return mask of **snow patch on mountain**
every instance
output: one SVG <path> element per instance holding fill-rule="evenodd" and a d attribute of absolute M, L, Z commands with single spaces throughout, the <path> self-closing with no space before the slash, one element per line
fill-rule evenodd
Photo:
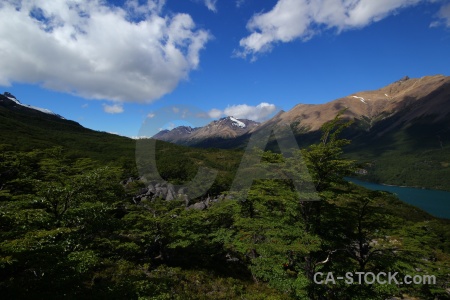
<path fill-rule="evenodd" d="M 12 97 L 6 96 L 7 98 L 11 100 L 17 104 L 22 105 L 18 100 Z"/>
<path fill-rule="evenodd" d="M 353 98 L 360 99 L 360 101 L 366 104 L 368 104 L 364 101 L 366 100 L 362 97 L 354 96 L 352 96 Z"/>
<path fill-rule="evenodd" d="M 25 107 L 39 111 L 44 113 L 53 115 L 58 117 L 62 119 L 66 119 L 65 118 L 47 109 L 42 108 L 33 106 L 31 105 L 22 104 L 20 101 L 15 98 L 10 96 L 6 96 L 6 97 L 14 102 L 19 105 Z"/>
<path fill-rule="evenodd" d="M 232 125 L 237 126 L 241 128 L 245 128 L 247 126 L 244 123 L 238 120 L 233 117 L 230 116 L 229 119 L 233 122 Z"/>

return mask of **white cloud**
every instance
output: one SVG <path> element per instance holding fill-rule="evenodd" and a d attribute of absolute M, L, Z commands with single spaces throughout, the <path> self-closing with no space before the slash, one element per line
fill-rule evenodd
<path fill-rule="evenodd" d="M 148 113 L 147 116 L 147 118 L 153 118 L 157 115 L 154 113 Z"/>
<path fill-rule="evenodd" d="M 330 29 L 334 29 L 338 32 L 350 29 L 361 28 L 395 13 L 402 8 L 415 5 L 426 0 L 315 0 L 278 0 L 275 6 L 269 12 L 256 14 L 251 18 L 247 24 L 247 28 L 251 33 L 246 37 L 240 40 L 240 49 L 235 52 L 236 56 L 244 57 L 251 56 L 254 60 L 258 54 L 270 51 L 276 43 L 284 42 L 290 42 L 296 39 L 308 40 L 322 30 Z M 443 16 L 449 16 L 450 12 L 444 11 Z"/>
<path fill-rule="evenodd" d="M 260 122 L 268 119 L 277 111 L 277 107 L 273 104 L 263 102 L 255 106 L 250 106 L 246 104 L 235 105 L 229 106 L 222 111 L 218 109 L 213 109 L 208 112 L 209 116 L 216 119 L 223 115 L 230 116 L 240 119 L 247 119 Z"/>
<path fill-rule="evenodd" d="M 213 12 L 217 12 L 217 5 L 216 7 L 217 0 L 204 0 L 204 2 L 206 6 L 209 10 Z"/>
<path fill-rule="evenodd" d="M 220 118 L 223 114 L 223 112 L 221 110 L 217 109 L 212 109 L 208 112 L 208 116 L 211 118 L 216 119 Z"/>
<path fill-rule="evenodd" d="M 75 94 L 86 98 L 141 102 L 150 102 L 174 90 L 179 82 L 187 78 L 189 73 L 199 65 L 199 53 L 210 37 L 208 32 L 196 28 L 190 15 L 179 13 L 162 16 L 161 10 L 165 0 L 150 0 L 142 6 L 137 0 L 128 0 L 123 8 L 112 6 L 101 0 L 84 1 L 78 0 L 61 0 L 57 1 L 39 0 L 23 0 L 21 1 L 2 1 L 0 7 L 0 85 L 9 85 L 13 82 L 21 82 L 39 84 L 46 88 Z"/>
<path fill-rule="evenodd" d="M 444 26 L 449 27 L 450 27 L 450 2 L 449 4 L 442 6 L 438 14 L 438 16 L 441 20 Z M 439 25 L 442 23 L 440 22 L 438 23 L 440 23 Z"/>
<path fill-rule="evenodd" d="M 123 106 L 120 104 L 115 104 L 111 105 L 103 104 L 103 108 L 104 112 L 112 114 L 116 114 L 123 113 L 124 111 Z"/>
<path fill-rule="evenodd" d="M 236 0 L 236 2 L 235 3 L 237 8 L 239 8 L 244 4 L 245 0 Z"/>

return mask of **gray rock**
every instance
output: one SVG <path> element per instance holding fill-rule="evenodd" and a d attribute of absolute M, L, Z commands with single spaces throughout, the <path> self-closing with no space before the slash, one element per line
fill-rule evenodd
<path fill-rule="evenodd" d="M 238 262 L 239 260 L 238 258 L 234 257 L 233 258 L 230 254 L 226 254 L 226 261 L 229 262 Z"/>
<path fill-rule="evenodd" d="M 141 190 L 140 188 L 139 194 L 142 195 L 146 194 L 148 191 L 148 189 L 146 188 L 142 188 Z"/>
<path fill-rule="evenodd" d="M 174 195 L 176 193 L 174 185 L 173 185 L 169 183 L 167 186 L 168 190 L 169 191 L 171 191 Z"/>
<path fill-rule="evenodd" d="M 185 202 L 185 206 L 188 207 L 190 202 L 190 200 L 188 196 L 189 195 L 184 195 L 186 194 L 182 195 L 181 196 L 181 197 L 184 201 Z"/>
<path fill-rule="evenodd" d="M 169 189 L 165 198 L 167 200 L 165 201 L 170 201 L 175 199 L 176 198 L 173 191 Z"/>
<path fill-rule="evenodd" d="M 161 196 L 164 198 L 166 197 L 168 192 L 168 188 L 166 187 L 162 187 L 160 188 L 161 192 Z"/>
<path fill-rule="evenodd" d="M 197 202 L 199 203 L 196 203 L 192 205 L 191 205 L 187 208 L 190 209 L 203 210 L 207 208 L 205 204 L 206 203 L 201 202 Z"/>

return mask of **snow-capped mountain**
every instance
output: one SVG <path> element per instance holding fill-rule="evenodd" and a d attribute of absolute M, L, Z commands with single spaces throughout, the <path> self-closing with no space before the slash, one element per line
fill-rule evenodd
<path fill-rule="evenodd" d="M 162 130 L 155 135 L 154 134 L 153 138 L 173 143 L 177 143 L 182 144 L 191 137 L 192 133 L 193 133 L 199 128 L 193 128 L 189 126 L 180 126 L 170 130 Z"/>
<path fill-rule="evenodd" d="M 170 130 L 162 130 L 152 138 L 160 140 L 181 144 L 189 145 L 198 144 L 205 140 L 216 139 L 227 139 L 239 137 L 247 133 L 251 130 L 257 127 L 260 123 L 245 119 L 240 119 L 230 116 L 214 121 L 202 127 L 194 128 L 184 126 L 180 126 Z"/>
<path fill-rule="evenodd" d="M 183 132 L 178 129 L 160 132 L 155 138 L 175 143 L 205 147 L 218 147 L 225 148 L 244 147 L 251 134 L 269 126 L 277 124 L 290 124 L 296 136 L 301 136 L 300 143 L 307 142 L 303 135 L 318 132 L 323 124 L 333 119 L 341 110 L 346 109 L 342 117 L 355 121 L 352 129 L 354 133 L 353 137 L 355 145 L 361 139 L 371 136 L 381 136 L 389 132 L 399 131 L 419 121 L 430 126 L 435 126 L 436 122 L 443 124 L 437 133 L 431 132 L 430 136 L 435 136 L 436 141 L 444 140 L 449 134 L 448 124 L 442 122 L 450 118 L 450 76 L 435 75 L 418 78 L 410 78 L 406 76 L 378 90 L 362 91 L 322 104 L 298 104 L 287 112 L 282 111 L 271 119 L 261 124 L 247 120 L 238 119 L 231 116 L 214 121 L 203 127 L 193 129 L 190 133 Z"/>
<path fill-rule="evenodd" d="M 228 118 L 233 122 L 232 125 L 235 126 L 242 128 L 245 128 L 246 127 L 245 123 L 242 122 L 238 120 L 231 116 Z"/>
<path fill-rule="evenodd" d="M 16 105 L 37 111 L 47 114 L 55 116 L 61 119 L 65 119 L 65 118 L 47 109 L 34 106 L 21 103 L 15 96 L 8 92 L 6 92 L 2 95 L 0 95 L 0 101 L 1 101 L 5 102 L 7 98 L 8 99 L 13 102 L 9 104 L 12 105 Z"/>

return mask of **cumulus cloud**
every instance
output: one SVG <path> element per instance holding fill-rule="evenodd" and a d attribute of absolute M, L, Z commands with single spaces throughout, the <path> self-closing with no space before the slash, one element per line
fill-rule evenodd
<path fill-rule="evenodd" d="M 230 116 L 240 119 L 247 119 L 260 122 L 268 119 L 277 111 L 277 107 L 273 104 L 263 102 L 255 106 L 250 106 L 246 104 L 235 105 L 229 106 L 222 111 L 218 109 L 214 109 L 210 110 L 208 114 L 212 118 L 218 118 L 223 115 Z"/>
<path fill-rule="evenodd" d="M 162 16 L 161 11 L 165 1 L 161 0 L 149 0 L 143 5 L 136 0 L 128 0 L 123 7 L 117 7 L 100 0 L 83 1 L 79 0 L 61 0 L 57 1 L 37 0 L 5 0 L 0 5 L 0 85 L 6 86 L 14 82 L 37 84 L 49 89 L 75 94 L 86 98 L 141 102 L 150 102 L 174 90 L 180 80 L 186 79 L 190 71 L 198 67 L 200 50 L 204 47 L 210 37 L 208 31 L 197 29 L 190 15 L 181 13 Z"/>
<path fill-rule="evenodd" d="M 208 116 L 211 118 L 216 119 L 220 118 L 223 114 L 223 112 L 221 110 L 217 109 L 212 109 L 208 112 Z"/>
<path fill-rule="evenodd" d="M 123 106 L 120 104 L 115 104 L 111 105 L 103 104 L 103 108 L 104 112 L 111 114 L 116 114 L 123 113 L 124 111 Z"/>
<path fill-rule="evenodd" d="M 242 57 L 252 57 L 254 60 L 258 54 L 270 51 L 274 45 L 281 42 L 285 43 L 298 39 L 307 40 L 317 34 L 322 30 L 331 29 L 335 29 L 338 33 L 348 29 L 361 28 L 395 13 L 399 10 L 403 8 L 415 5 L 426 0 L 323 0 L 319 1 L 303 0 L 278 0 L 275 6 L 268 12 L 255 14 L 247 24 L 247 28 L 251 33 L 246 37 L 240 40 L 240 49 L 236 50 L 235 55 Z M 441 13 L 444 18 L 450 14 L 447 9 Z"/>

